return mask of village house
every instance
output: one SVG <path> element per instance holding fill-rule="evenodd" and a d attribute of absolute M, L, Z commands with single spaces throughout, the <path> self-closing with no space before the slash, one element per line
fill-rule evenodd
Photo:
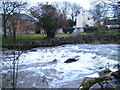
<path fill-rule="evenodd" d="M 95 15 L 88 11 L 82 9 L 80 13 L 79 13 L 77 17 L 75 17 L 76 25 L 73 26 L 74 30 L 73 33 L 84 32 L 84 27 L 95 26 L 95 25 L 97 21 L 96 19 L 95 21 L 95 17 L 94 19 Z M 61 29 L 57 32 L 60 33 L 64 33 L 62 29 Z"/>
<path fill-rule="evenodd" d="M 35 32 L 35 20 L 31 17 L 29 15 L 23 14 L 14 14 L 15 17 L 17 17 L 17 23 L 15 24 L 16 26 L 16 34 L 34 34 Z M 0 21 L 1 19 L 0 26 L 0 30 L 2 33 L 3 35 L 4 33 L 2 27 L 2 19 L 3 15 L 1 13 L 0 15 Z M 11 33 L 10 32 L 9 28 L 11 27 L 10 24 L 8 28 L 7 26 L 7 31 L 6 29 L 7 33 Z M 11 29 L 12 29 L 13 28 L 11 28 Z"/>
<path fill-rule="evenodd" d="M 80 14 L 76 17 L 76 26 L 73 27 L 75 28 L 74 32 L 84 32 L 84 29 L 82 28 L 89 26 L 94 26 L 96 22 L 96 21 L 93 17 L 92 13 L 88 12 L 90 11 L 81 10 Z"/>
<path fill-rule="evenodd" d="M 19 14 L 17 15 L 18 21 L 16 29 L 16 33 L 19 34 L 34 34 L 35 32 L 35 20 L 31 17 L 25 14 Z"/>

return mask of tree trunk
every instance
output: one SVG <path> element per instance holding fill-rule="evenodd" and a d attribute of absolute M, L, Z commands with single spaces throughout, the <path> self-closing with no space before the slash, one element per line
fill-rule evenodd
<path fill-rule="evenodd" d="M 16 30 L 13 30 L 13 39 L 16 40 Z"/>
<path fill-rule="evenodd" d="M 5 25 L 3 28 L 4 34 L 4 38 L 7 38 L 6 27 Z"/>
<path fill-rule="evenodd" d="M 50 38 L 55 38 L 55 34 L 47 34 L 47 37 Z"/>
<path fill-rule="evenodd" d="M 103 86 L 102 86 L 101 82 L 104 81 L 110 80 L 112 74 L 112 76 L 117 76 L 118 77 L 119 76 L 118 72 L 109 72 L 108 74 L 102 77 L 94 78 L 90 78 L 89 80 L 89 77 L 85 77 L 82 82 L 79 88 L 79 90 L 89 90 L 93 85 L 97 83 L 103 88 L 103 87 L 106 88 Z M 114 88 L 115 88 L 113 85 L 111 86 Z"/>
<path fill-rule="evenodd" d="M 3 25 L 4 37 L 5 38 L 7 38 L 6 26 L 6 22 L 5 15 L 3 15 L 3 20 L 2 21 Z"/>
<path fill-rule="evenodd" d="M 47 37 L 50 38 L 55 38 L 55 30 L 50 30 L 52 31 L 48 30 L 47 31 Z"/>

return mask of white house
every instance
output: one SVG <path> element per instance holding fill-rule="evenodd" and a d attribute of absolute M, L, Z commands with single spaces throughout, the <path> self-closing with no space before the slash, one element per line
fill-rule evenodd
<path fill-rule="evenodd" d="M 83 27 L 90 26 L 94 26 L 96 22 L 96 21 L 93 17 L 93 16 L 90 12 L 83 10 L 82 9 L 80 13 L 76 18 L 76 27 L 75 25 L 76 31 L 81 32 L 85 31 L 83 29 Z"/>

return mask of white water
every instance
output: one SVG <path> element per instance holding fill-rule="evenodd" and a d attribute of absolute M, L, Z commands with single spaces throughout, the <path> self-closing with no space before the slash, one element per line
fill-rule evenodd
<path fill-rule="evenodd" d="M 29 51 L 25 52 L 20 56 L 19 61 L 20 68 L 19 71 L 21 74 L 23 73 L 24 78 L 19 80 L 19 87 L 43 87 L 56 88 L 67 87 L 78 88 L 80 84 L 82 79 L 87 76 L 90 77 L 99 77 L 98 72 L 106 68 L 110 68 L 112 71 L 116 71 L 118 69 L 114 68 L 113 68 L 115 64 L 118 64 L 118 58 L 120 57 L 118 54 L 118 53 L 120 50 L 120 49 L 117 44 L 101 44 L 97 45 L 87 44 L 75 44 L 77 45 L 72 44 L 68 44 L 68 45 L 57 46 L 55 47 L 35 48 L 36 51 Z M 70 58 L 74 58 L 78 59 L 78 61 L 70 63 L 63 63 Z M 42 83 L 41 78 L 39 81 L 38 79 L 42 77 L 45 77 L 45 79 L 48 84 L 39 84 Z M 51 62 L 56 59 L 58 61 L 55 63 Z M 37 80 L 33 79 L 33 80 L 30 79 L 36 76 Z M 31 73 L 26 75 L 27 72 L 33 72 Z M 7 73 L 7 70 L 4 70 L 2 71 Z M 30 81 L 28 82 L 24 81 L 26 80 Z M 31 85 L 26 83 L 30 83 L 31 81 Z M 9 65 L 7 64 L 6 64 L 4 65 Z M 102 69 L 99 68 L 103 67 L 102 68 Z M 71 83 L 72 81 L 72 85 Z"/>

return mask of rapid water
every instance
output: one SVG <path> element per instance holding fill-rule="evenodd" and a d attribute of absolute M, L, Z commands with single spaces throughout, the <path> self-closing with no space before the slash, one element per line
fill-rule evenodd
<path fill-rule="evenodd" d="M 31 50 L 24 51 L 20 57 L 19 58 L 19 72 L 18 83 L 18 87 L 29 88 L 73 88 L 77 88 L 79 87 L 81 83 L 83 78 L 88 76 L 89 77 L 99 77 L 98 72 L 106 68 L 108 68 L 113 71 L 116 71 L 117 69 L 118 68 L 113 68 L 118 62 L 120 55 L 118 54 L 120 51 L 118 44 L 73 44 L 66 44 L 68 45 L 64 45 L 53 47 L 45 47 L 35 48 Z M 4 65 L 3 66 L 3 73 L 8 73 L 9 70 L 4 68 L 4 66 L 9 66 L 10 61 L 9 60 L 5 62 L 3 60 Z M 71 59 L 69 58 L 74 58 L 78 60 L 76 62 L 68 63 L 64 63 L 67 59 Z M 6 57 L 4 53 L 5 53 L 7 52 L 5 52 L 3 52 L 3 56 L 4 58 Z M 11 54 L 12 55 L 9 54 L 10 59 L 13 55 Z M 8 54 L 10 52 L 12 51 L 7 51 Z M 10 87 L 10 85 L 7 86 Z M 18 52 L 17 50 L 16 53 Z"/>

